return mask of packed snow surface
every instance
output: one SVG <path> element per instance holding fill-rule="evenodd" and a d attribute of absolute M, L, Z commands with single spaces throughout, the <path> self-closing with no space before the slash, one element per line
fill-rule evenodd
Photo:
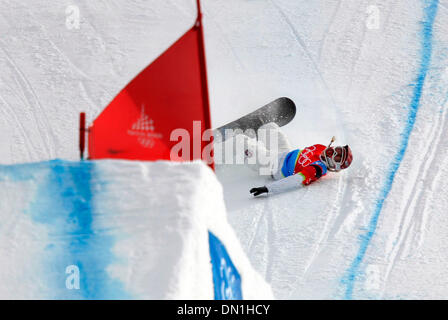
<path fill-rule="evenodd" d="M 284 128 L 293 146 L 302 147 L 317 143 L 327 144 L 334 134 L 338 143 L 351 145 L 355 161 L 346 172 L 330 175 L 309 187 L 274 197 L 253 199 L 247 190 L 269 181 L 243 166 L 223 165 L 217 166 L 217 175 L 223 186 L 229 220 L 251 262 L 272 286 L 276 299 L 313 298 L 345 299 L 444 298 L 448 293 L 448 219 L 446 213 L 448 173 L 448 110 L 448 0 L 314 0 L 203 0 L 205 35 L 213 125 L 217 127 L 283 95 L 292 98 L 298 106 L 297 118 Z M 77 114 L 86 110 L 89 120 L 94 119 L 113 97 L 142 69 L 187 30 L 195 19 L 195 0 L 149 1 L 97 0 L 93 1 L 1 1 L 0 38 L 0 160 L 3 164 L 46 160 L 56 158 L 77 159 Z M 68 5 L 79 8 L 80 28 L 67 28 Z M 27 189 L 20 189 L 12 196 L 25 197 Z"/>
<path fill-rule="evenodd" d="M 241 280 L 239 291 L 244 299 L 272 299 L 272 290 L 251 265 L 227 220 L 221 186 L 212 171 L 201 162 L 183 164 L 166 162 L 146 163 L 130 161 L 73 162 L 54 160 L 45 162 L 18 165 L 0 166 L 0 257 L 1 283 L 0 296 L 4 299 L 215 299 L 215 290 L 211 259 L 212 243 L 209 244 L 209 231 L 223 244 Z M 227 257 L 220 256 L 216 266 L 220 272 L 228 272 L 228 263 L 220 261 Z M 223 295 L 231 298 L 233 288 L 219 285 L 227 290 Z"/>

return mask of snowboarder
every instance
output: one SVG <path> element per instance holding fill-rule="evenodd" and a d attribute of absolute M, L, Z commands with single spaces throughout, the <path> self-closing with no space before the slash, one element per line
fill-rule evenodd
<path fill-rule="evenodd" d="M 249 159 L 255 156 L 256 153 L 266 153 L 270 160 L 268 171 L 274 181 L 261 187 L 252 188 L 249 192 L 255 196 L 263 194 L 275 194 L 303 186 L 306 186 L 326 175 L 328 171 L 334 172 L 338 172 L 349 167 L 353 159 L 352 152 L 348 145 L 344 146 L 330 147 L 335 140 L 334 136 L 327 147 L 321 144 L 317 144 L 301 149 L 292 150 L 288 141 L 285 135 L 275 123 L 269 123 L 259 128 L 267 131 L 272 130 L 276 131 L 277 146 L 276 150 L 271 150 L 269 147 L 271 141 L 267 141 L 266 137 L 273 137 L 269 134 L 260 135 L 260 140 L 250 139 L 246 140 L 245 149 L 245 157 Z"/>

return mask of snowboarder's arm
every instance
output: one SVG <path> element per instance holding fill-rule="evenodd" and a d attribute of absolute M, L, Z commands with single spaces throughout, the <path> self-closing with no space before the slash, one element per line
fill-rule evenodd
<path fill-rule="evenodd" d="M 301 172 L 273 182 L 268 184 L 264 187 L 250 189 L 252 193 L 256 196 L 263 193 L 273 194 L 277 194 L 304 186 L 308 185 L 313 182 L 319 179 L 323 175 L 324 171 L 322 167 L 318 163 L 313 163 L 313 164 L 304 168 Z"/>
<path fill-rule="evenodd" d="M 296 174 L 295 174 L 279 180 L 273 182 L 266 185 L 269 194 L 278 194 L 284 192 L 301 187 L 303 186 L 303 182 L 305 179 L 301 172 Z"/>

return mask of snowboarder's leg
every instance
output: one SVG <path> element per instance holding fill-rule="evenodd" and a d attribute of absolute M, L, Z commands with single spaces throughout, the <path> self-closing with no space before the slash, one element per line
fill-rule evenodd
<path fill-rule="evenodd" d="M 273 122 L 262 125 L 258 131 L 258 139 L 261 140 L 266 147 L 266 149 L 279 155 L 280 154 L 291 151 L 291 147 L 288 139 L 285 134 L 276 123 Z"/>
<path fill-rule="evenodd" d="M 260 141 L 255 138 L 250 138 L 246 136 L 243 137 L 239 136 L 240 139 L 244 139 L 244 151 L 245 163 L 251 166 L 252 169 L 258 171 L 264 166 L 268 165 L 267 161 L 270 157 L 270 152 L 266 149 L 264 144 Z"/>
<path fill-rule="evenodd" d="M 244 147 L 244 151 L 245 163 L 249 164 L 251 168 L 257 171 L 261 175 L 271 176 L 274 179 L 279 179 L 284 178 L 281 169 L 285 158 L 291 149 L 289 142 L 285 134 L 280 129 L 276 123 L 269 123 L 260 127 L 258 131 L 258 140 L 247 135 L 241 134 L 237 136 L 237 140 L 243 141 Z"/>
<path fill-rule="evenodd" d="M 279 127 L 276 123 L 269 123 L 260 127 L 258 134 L 258 139 L 264 143 L 269 151 L 269 174 L 276 180 L 284 178 L 284 177 L 281 171 L 286 155 L 291 151 L 291 147 L 288 139 L 283 131 Z"/>
<path fill-rule="evenodd" d="M 256 171 L 260 175 L 272 176 L 271 168 L 272 167 L 271 160 L 271 152 L 266 149 L 262 141 L 256 139 L 245 134 L 239 134 L 235 136 L 236 156 L 236 164 L 244 164 L 249 166 L 252 170 Z M 276 157 L 275 153 L 273 156 Z M 241 162 L 242 156 L 243 160 Z"/>
<path fill-rule="evenodd" d="M 286 157 L 289 152 L 289 151 L 285 152 L 284 152 L 278 155 L 277 160 L 277 162 L 273 162 L 271 167 L 272 177 L 275 180 L 279 180 L 285 178 L 285 177 L 282 172 L 282 168 Z"/>

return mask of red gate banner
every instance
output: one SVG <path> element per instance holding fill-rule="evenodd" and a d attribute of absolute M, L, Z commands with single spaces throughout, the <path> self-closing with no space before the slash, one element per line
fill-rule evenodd
<path fill-rule="evenodd" d="M 170 151 L 179 141 L 171 141 L 170 136 L 174 129 L 181 129 L 189 133 L 190 141 L 190 152 L 183 156 L 183 160 L 192 160 L 201 158 L 201 152 L 198 153 L 198 142 L 201 151 L 211 142 L 201 139 L 205 130 L 211 128 L 203 35 L 200 10 L 198 18 L 194 26 L 158 58 L 138 75 L 118 94 L 93 123 L 89 130 L 89 159 L 117 158 L 122 159 L 149 160 L 170 159 Z M 213 162 L 211 155 L 206 161 L 213 167 Z"/>

